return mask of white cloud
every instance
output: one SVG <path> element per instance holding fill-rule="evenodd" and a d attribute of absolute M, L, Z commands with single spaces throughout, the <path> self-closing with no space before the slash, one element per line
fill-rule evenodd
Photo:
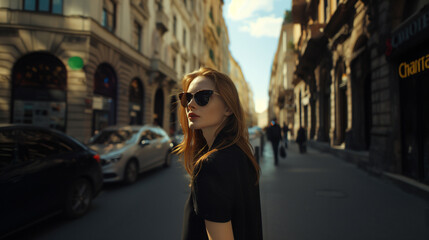
<path fill-rule="evenodd" d="M 227 17 L 233 20 L 241 20 L 249 18 L 254 16 L 255 12 L 260 11 L 271 12 L 273 9 L 273 1 L 275 0 L 231 0 L 231 2 L 229 6 L 228 7 L 228 13 Z"/>
<path fill-rule="evenodd" d="M 252 36 L 257 37 L 273 37 L 277 38 L 279 35 L 283 19 L 284 18 L 272 16 L 268 16 L 266 17 L 262 17 L 255 19 L 257 20 L 247 22 L 246 25 L 241 26 L 240 29 L 241 31 L 250 33 Z"/>

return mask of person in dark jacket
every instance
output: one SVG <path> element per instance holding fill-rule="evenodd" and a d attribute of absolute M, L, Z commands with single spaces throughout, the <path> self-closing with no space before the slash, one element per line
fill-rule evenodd
<path fill-rule="evenodd" d="M 183 221 L 182 240 L 195 240 L 218 239 L 227 240 L 232 239 L 263 240 L 259 184 L 260 168 L 254 156 L 249 141 L 245 118 L 240 102 L 238 93 L 234 84 L 228 76 L 213 69 L 203 67 L 196 71 L 185 75 L 182 81 L 183 92 L 178 95 L 181 105 L 179 111 L 180 121 L 184 135 L 183 140 L 174 151 L 181 155 L 185 169 L 190 176 L 190 193 L 185 205 Z"/>
<path fill-rule="evenodd" d="M 284 122 L 282 130 L 283 130 L 283 136 L 285 147 L 286 148 L 288 148 L 288 134 L 289 130 L 288 125 Z"/>
<path fill-rule="evenodd" d="M 277 122 L 275 117 L 271 122 L 270 125 L 267 130 L 267 137 L 269 141 L 270 141 L 272 145 L 275 162 L 276 167 L 278 164 L 278 149 L 279 143 L 281 139 L 281 128 Z"/>
<path fill-rule="evenodd" d="M 305 128 L 301 126 L 298 131 L 296 141 L 298 143 L 300 151 L 300 153 L 305 153 L 306 151 L 306 133 Z"/>

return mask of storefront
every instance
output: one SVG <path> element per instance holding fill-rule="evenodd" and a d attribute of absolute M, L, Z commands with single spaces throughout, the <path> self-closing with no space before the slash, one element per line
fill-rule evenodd
<path fill-rule="evenodd" d="M 402 173 L 407 176 L 425 183 L 429 183 L 429 95 L 427 92 L 429 88 L 429 47 L 427 43 L 429 40 L 429 8 L 424 8 L 419 13 L 413 16 L 392 33 L 391 39 L 387 44 L 387 50 L 386 54 L 396 70 L 396 77 L 399 82 L 401 120 L 402 160 Z"/>
<path fill-rule="evenodd" d="M 12 104 L 11 123 L 17 123 L 32 124 L 56 129 L 64 132 L 66 128 L 67 100 L 67 72 L 63 63 L 55 56 L 47 52 L 35 52 L 24 56 L 17 61 L 14 66 L 12 72 Z"/>

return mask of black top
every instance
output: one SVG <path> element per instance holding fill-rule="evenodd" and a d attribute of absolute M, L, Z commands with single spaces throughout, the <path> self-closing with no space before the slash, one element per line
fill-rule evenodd
<path fill-rule="evenodd" d="M 279 142 L 281 138 L 281 130 L 280 126 L 276 123 L 275 124 L 269 127 L 268 126 L 267 133 L 267 138 L 272 142 Z"/>
<path fill-rule="evenodd" d="M 256 172 L 251 162 L 242 150 L 238 146 L 234 145 L 225 149 L 219 150 L 211 154 L 206 161 L 201 164 L 201 169 L 197 176 L 194 180 L 189 197 L 185 205 L 182 238 L 182 240 L 201 240 L 208 239 L 204 220 L 216 222 L 227 222 L 231 220 L 235 240 L 258 240 L 262 239 L 262 227 L 260 201 L 259 184 L 255 186 L 256 180 Z M 222 134 L 218 134 L 212 146 L 216 146 L 222 138 Z"/>

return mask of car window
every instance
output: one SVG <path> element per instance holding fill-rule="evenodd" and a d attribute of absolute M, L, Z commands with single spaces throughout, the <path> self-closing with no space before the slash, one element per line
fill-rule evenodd
<path fill-rule="evenodd" d="M 165 129 L 158 129 L 158 132 L 161 138 L 167 137 L 168 139 L 168 134 L 163 130 Z"/>
<path fill-rule="evenodd" d="M 138 132 L 136 131 L 135 131 L 119 129 L 120 130 L 106 130 L 102 131 L 99 135 L 95 136 L 94 139 L 89 143 L 94 144 L 104 144 L 102 145 L 111 144 L 116 144 L 123 143 L 131 139 L 134 134 Z"/>
<path fill-rule="evenodd" d="M 13 130 L 0 130 L 0 170 L 8 166 L 15 160 L 16 148 L 15 134 Z"/>
<path fill-rule="evenodd" d="M 27 129 L 20 131 L 19 144 L 19 160 L 22 162 L 44 159 L 65 153 L 72 152 L 73 148 L 68 142 L 56 135 L 52 133 L 41 130 L 32 130 Z"/>
<path fill-rule="evenodd" d="M 161 138 L 168 137 L 168 136 L 165 131 L 161 128 L 156 128 L 155 130 L 157 134 L 157 138 Z"/>
<path fill-rule="evenodd" d="M 146 130 L 144 131 L 143 131 L 141 136 L 141 140 L 153 140 L 157 138 L 157 134 L 155 133 L 151 130 Z"/>

